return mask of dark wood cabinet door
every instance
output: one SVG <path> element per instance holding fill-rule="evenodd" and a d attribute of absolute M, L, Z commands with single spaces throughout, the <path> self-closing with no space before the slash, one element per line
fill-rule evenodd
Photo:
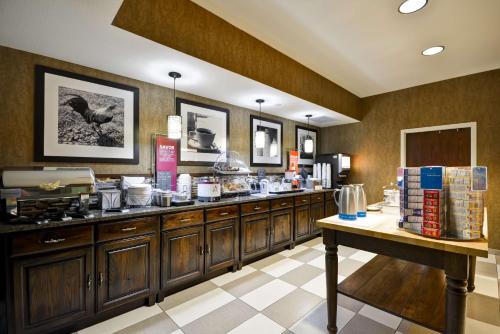
<path fill-rule="evenodd" d="M 246 216 L 241 218 L 241 256 L 243 260 L 255 257 L 266 253 L 270 251 L 269 243 L 270 245 L 269 235 L 270 223 L 269 214 L 258 214 Z"/>
<path fill-rule="evenodd" d="M 270 216 L 271 222 L 271 248 L 273 249 L 288 245 L 293 241 L 293 209 L 284 209 L 286 210 L 273 211 Z"/>
<path fill-rule="evenodd" d="M 157 290 L 157 238 L 155 233 L 134 238 L 119 240 L 98 245 L 96 250 L 97 270 L 96 281 L 97 279 L 97 299 L 98 311 L 103 311 L 130 301 L 134 299 L 143 298 L 153 293 Z"/>
<path fill-rule="evenodd" d="M 295 220 L 294 236 L 296 241 L 303 239 L 309 236 L 310 228 L 310 205 L 304 205 L 295 207 L 295 217 L 294 222 Z"/>
<path fill-rule="evenodd" d="M 235 264 L 237 260 L 238 238 L 238 219 L 230 219 L 205 225 L 205 266 L 206 274 L 220 269 L 229 267 Z"/>
<path fill-rule="evenodd" d="M 315 235 L 321 233 L 321 228 L 316 227 L 316 221 L 325 217 L 325 206 L 324 202 L 317 202 L 319 203 L 315 203 L 311 204 L 311 209 L 310 213 L 311 217 L 311 222 L 310 233 L 311 235 Z"/>
<path fill-rule="evenodd" d="M 325 217 L 327 217 L 334 216 L 336 213 L 337 215 L 337 207 L 334 201 L 332 200 L 329 200 L 325 201 Z"/>
<path fill-rule="evenodd" d="M 162 258 L 161 262 L 162 284 L 162 289 L 169 289 L 178 286 L 202 276 L 204 272 L 204 225 L 185 228 L 162 232 Z"/>
<path fill-rule="evenodd" d="M 92 316 L 94 301 L 94 290 L 93 251 L 91 247 L 79 249 L 17 259 L 13 261 L 13 274 L 15 333 L 49 333 L 60 327 L 65 326 Z"/>

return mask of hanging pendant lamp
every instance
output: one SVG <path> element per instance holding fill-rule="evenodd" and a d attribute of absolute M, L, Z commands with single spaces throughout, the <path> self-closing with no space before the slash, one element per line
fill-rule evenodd
<path fill-rule="evenodd" d="M 308 130 L 306 138 L 304 142 L 304 152 L 307 153 L 313 153 L 314 149 L 314 143 L 312 138 L 309 134 L 309 130 L 310 118 L 313 116 L 311 115 L 306 115 L 308 122 Z"/>
<path fill-rule="evenodd" d="M 261 130 L 256 131 L 255 134 L 255 147 L 259 149 L 261 149 L 265 147 L 265 131 L 261 129 Z M 265 102 L 263 99 L 257 99 L 256 101 L 259 105 L 259 119 L 260 121 L 259 126 L 261 127 L 262 120 L 261 117 L 261 104 Z"/>
<path fill-rule="evenodd" d="M 169 115 L 167 119 L 168 125 L 167 123 L 168 130 L 167 134 L 168 138 L 173 139 L 180 139 L 182 134 L 182 117 L 179 115 Z M 174 79 L 173 96 L 173 100 L 174 112 L 176 105 L 176 79 L 181 78 L 181 74 L 177 72 L 169 72 L 168 75 Z"/>

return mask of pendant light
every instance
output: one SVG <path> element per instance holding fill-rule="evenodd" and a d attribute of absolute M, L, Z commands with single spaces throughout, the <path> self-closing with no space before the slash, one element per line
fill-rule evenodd
<path fill-rule="evenodd" d="M 314 149 L 314 143 L 312 138 L 309 134 L 309 128 L 310 118 L 313 116 L 309 114 L 310 115 L 306 115 L 308 122 L 308 130 L 306 138 L 304 142 L 304 152 L 307 153 L 313 153 Z"/>
<path fill-rule="evenodd" d="M 180 139 L 182 134 L 182 117 L 179 115 L 169 115 L 167 119 L 168 121 L 168 138 L 173 139 Z M 176 79 L 181 78 L 181 74 L 177 72 L 169 72 L 169 76 L 174 79 L 173 94 L 173 100 L 174 112 L 176 107 Z"/>
<path fill-rule="evenodd" d="M 255 136 L 255 147 L 259 149 L 261 149 L 265 147 L 265 131 L 261 129 L 261 130 L 256 131 Z M 256 101 L 259 105 L 259 118 L 260 122 L 259 125 L 260 127 L 262 122 L 261 115 L 261 104 L 265 102 L 263 99 L 257 99 Z"/>

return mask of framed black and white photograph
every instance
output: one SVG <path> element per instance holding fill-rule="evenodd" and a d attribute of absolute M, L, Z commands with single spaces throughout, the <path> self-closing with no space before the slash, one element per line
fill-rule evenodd
<path fill-rule="evenodd" d="M 138 124 L 139 120 L 139 92 L 138 88 L 82 75 L 37 65 L 35 71 L 35 161 L 86 162 L 93 162 L 135 164 L 139 164 Z"/>
<path fill-rule="evenodd" d="M 283 126 L 281 122 L 252 115 L 250 117 L 251 128 L 250 137 L 250 152 L 251 158 L 250 165 L 253 166 L 278 167 L 282 166 L 282 152 L 283 132 L 282 130 Z M 263 148 L 256 148 L 256 135 L 257 131 L 264 131 L 264 141 Z"/>
<path fill-rule="evenodd" d="M 213 165 L 219 155 L 227 150 L 229 134 L 229 110 L 227 109 L 208 105 L 179 98 L 176 98 L 176 113 L 182 117 L 182 133 L 178 153 L 178 165 Z"/>
<path fill-rule="evenodd" d="M 298 162 L 299 166 L 304 165 L 313 165 L 315 156 L 317 151 L 317 131 L 312 129 L 308 129 L 300 126 L 296 126 L 296 131 L 295 142 L 297 149 L 299 153 L 299 160 Z M 304 147 L 305 140 L 307 139 L 307 136 L 310 136 L 313 141 L 313 153 L 306 153 Z"/>

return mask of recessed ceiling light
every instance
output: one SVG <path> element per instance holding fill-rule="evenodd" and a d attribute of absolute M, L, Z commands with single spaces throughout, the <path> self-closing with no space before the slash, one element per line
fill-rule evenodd
<path fill-rule="evenodd" d="M 426 56 L 430 56 L 435 55 L 441 53 L 444 49 L 446 47 L 442 46 L 434 46 L 429 48 L 428 48 L 422 51 L 422 55 Z"/>
<path fill-rule="evenodd" d="M 403 14 L 407 14 L 415 12 L 421 9 L 427 4 L 427 0 L 405 0 L 399 7 L 399 12 Z"/>

